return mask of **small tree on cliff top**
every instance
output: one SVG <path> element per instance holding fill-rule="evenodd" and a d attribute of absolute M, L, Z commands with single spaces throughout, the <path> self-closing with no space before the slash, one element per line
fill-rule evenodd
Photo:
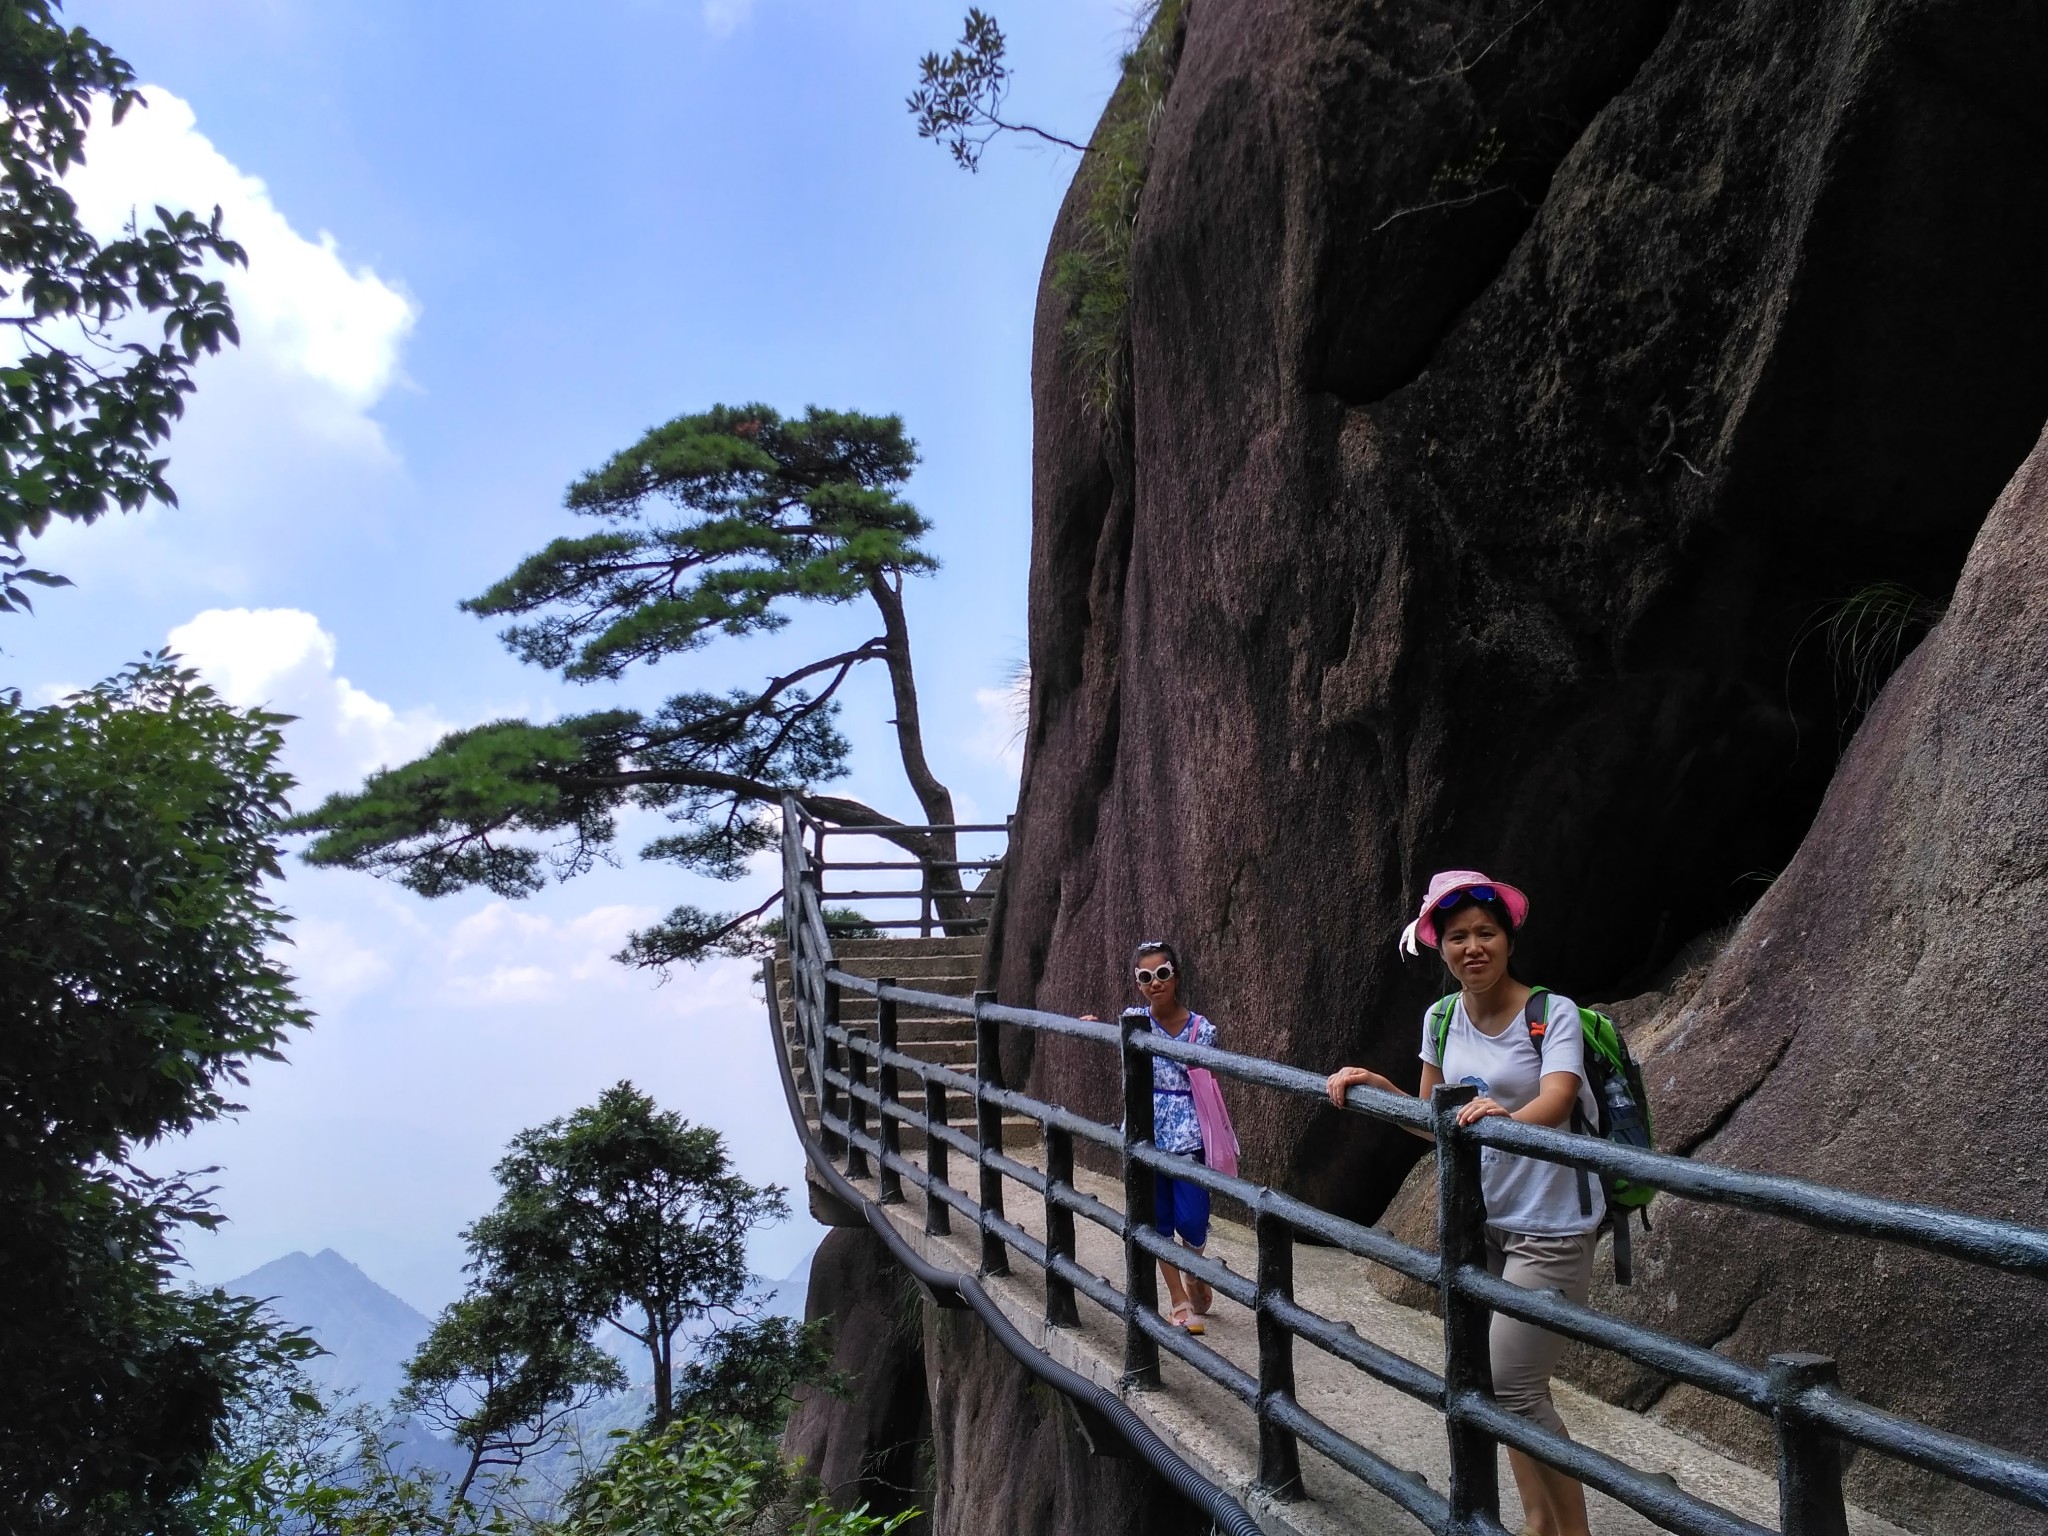
<path fill-rule="evenodd" d="M 557 538 L 464 608 L 513 621 L 501 636 L 515 655 L 576 681 L 617 680 L 630 668 L 696 651 L 718 636 L 741 637 L 785 626 L 795 603 L 871 604 L 881 632 L 850 649 L 815 659 L 757 689 L 679 693 L 651 713 L 614 709 L 541 724 L 505 720 L 450 735 L 419 761 L 373 775 L 359 793 L 336 795 L 295 824 L 318 833 L 308 861 L 394 874 L 428 897 L 478 884 L 513 897 L 582 871 L 610 851 L 619 812 L 630 805 L 663 810 L 680 828 L 642 851 L 719 879 L 739 878 L 748 856 L 772 845 L 776 832 L 761 812 L 792 792 L 815 814 L 875 831 L 925 860 L 954 860 L 954 841 L 814 787 L 844 775 L 848 745 L 835 726 L 838 693 L 855 668 L 880 661 L 890 678 L 900 759 L 929 824 L 954 822 L 953 798 L 926 762 L 902 591 L 905 578 L 937 569 L 920 542 L 930 524 L 897 492 L 918 459 L 900 418 L 808 409 L 800 419 L 752 404 L 674 418 L 569 487 L 567 508 L 602 524 L 598 531 Z M 744 945 L 750 913 L 710 915 L 688 906 L 633 938 L 621 959 L 658 966 Z M 935 868 L 934 887 L 959 890 L 951 869 Z"/>

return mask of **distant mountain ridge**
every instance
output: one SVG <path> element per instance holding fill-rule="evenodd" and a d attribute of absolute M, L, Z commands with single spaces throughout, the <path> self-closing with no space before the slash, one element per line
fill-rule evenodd
<path fill-rule="evenodd" d="M 320 1388 L 353 1391 L 365 1404 L 386 1405 L 404 1384 L 404 1365 L 432 1329 L 432 1320 L 383 1287 L 336 1250 L 327 1248 L 312 1256 L 296 1251 L 224 1284 L 227 1291 L 265 1301 L 279 1323 L 307 1329 L 327 1353 L 308 1362 L 307 1372 Z M 779 1282 L 756 1277 L 764 1316 L 804 1317 L 809 1260 Z M 618 1355 L 637 1384 L 647 1381 L 646 1357 L 637 1345 L 612 1328 L 599 1329 L 599 1341 Z M 706 1328 L 686 1329 L 684 1339 L 700 1337 Z"/>
<path fill-rule="evenodd" d="M 265 1301 L 278 1322 L 307 1329 L 327 1353 L 308 1362 L 307 1373 L 322 1389 L 355 1391 L 366 1404 L 385 1405 L 404 1384 L 404 1365 L 432 1329 L 431 1319 L 377 1283 L 360 1268 L 330 1247 L 315 1255 L 294 1252 L 224 1284 L 227 1291 Z"/>

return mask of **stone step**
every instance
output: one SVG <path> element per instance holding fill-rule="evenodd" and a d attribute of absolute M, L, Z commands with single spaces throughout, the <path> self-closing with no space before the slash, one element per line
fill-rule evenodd
<path fill-rule="evenodd" d="M 855 975 L 875 977 L 890 975 L 907 985 L 920 986 L 927 977 L 963 976 L 971 978 L 978 974 L 980 955 L 978 950 L 971 954 L 850 956 L 836 956 L 840 968 Z M 778 960 L 776 967 L 778 982 L 786 985 L 789 977 L 789 966 L 787 960 Z"/>
<path fill-rule="evenodd" d="M 973 1037 L 972 1021 L 948 1017 L 924 1019 L 899 1017 L 898 1043 L 906 1047 L 916 1042 L 933 1041 L 971 1041 Z M 801 1045 L 791 1018 L 784 1016 L 785 1037 L 793 1050 Z"/>
<path fill-rule="evenodd" d="M 834 955 L 844 961 L 876 956 L 981 956 L 985 942 L 980 936 L 966 937 L 843 939 L 834 941 Z"/>
<path fill-rule="evenodd" d="M 909 989 L 949 997 L 970 997 L 975 989 L 976 977 L 970 974 L 952 974 L 894 978 L 899 984 Z M 842 1002 L 848 1005 L 858 1003 L 872 1007 L 875 999 L 870 995 L 851 988 L 841 987 Z M 785 976 L 778 978 L 778 1001 L 787 1003 L 793 994 L 793 982 Z"/>
<path fill-rule="evenodd" d="M 902 1053 L 913 1058 L 971 1073 L 976 1060 L 976 1045 L 972 1039 L 956 1040 L 910 1041 L 899 1042 Z M 791 1067 L 800 1074 L 804 1069 L 804 1053 L 799 1045 L 791 1041 L 787 1047 Z M 913 1081 L 905 1084 L 905 1094 L 923 1091 Z"/>

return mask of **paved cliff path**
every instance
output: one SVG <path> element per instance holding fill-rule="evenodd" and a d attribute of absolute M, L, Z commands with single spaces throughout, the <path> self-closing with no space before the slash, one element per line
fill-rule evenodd
<path fill-rule="evenodd" d="M 1253 1421 L 1241 1404 L 1182 1362 L 1162 1352 L 1162 1388 L 1122 1395 L 1185 1459 L 1243 1498 L 1265 1530 L 1311 1536 L 1410 1536 L 1419 1528 L 1411 1517 L 1302 1445 L 1306 1500 L 1280 1505 L 1249 1492 L 1258 1454 Z M 1553 1390 L 1573 1436 L 1768 1527 L 1778 1524 L 1775 1480 L 1684 1437 L 1664 1425 L 1559 1384 Z M 1437 1489 L 1448 1486 L 1448 1461 L 1441 1419 L 1434 1411 L 1304 1343 L 1296 1344 L 1297 1397 L 1305 1408 L 1394 1464 L 1419 1472 Z M 1433 1371 L 1442 1367 L 1442 1331 L 1435 1317 L 1382 1299 L 1366 1282 L 1365 1262 L 1335 1249 L 1296 1245 L 1295 1290 L 1302 1303 Z M 1013 1323 L 1055 1360 L 1116 1391 L 1122 1358 L 1122 1325 L 1082 1297 L 1080 1328 L 1046 1329 L 1042 1275 L 1026 1261 L 1013 1258 L 1013 1273 L 983 1283 Z M 906 1183 L 905 1203 L 886 1208 L 899 1230 L 930 1263 L 964 1273 L 978 1269 L 979 1237 L 956 1212 L 953 1235 L 937 1238 L 923 1232 L 924 1196 Z M 1256 1372 L 1256 1333 L 1249 1313 L 1219 1296 L 1204 1341 L 1244 1370 Z M 1122 1274 L 1122 1245 L 1093 1222 L 1077 1219 L 1077 1262 L 1112 1281 Z M 1659 1529 L 1644 1516 L 1588 1490 L 1595 1536 L 1645 1536 Z M 1255 1247 L 1247 1227 L 1218 1220 L 1208 1252 L 1242 1275 L 1253 1275 Z M 1006 1217 L 1043 1239 L 1043 1199 L 1006 1180 Z M 1075 1186 L 1120 1210 L 1123 1202 L 1119 1181 L 1080 1169 Z M 1853 1536 L 1906 1536 L 1899 1527 L 1852 1507 L 1848 1526 Z M 1517 1530 L 1521 1512 L 1504 1460 L 1501 1479 L 1503 1525 Z M 1006 1149 L 1016 1158 L 1039 1166 L 1042 1154 L 1036 1143 Z M 854 1182 L 872 1199 L 877 1191 L 872 1179 Z"/>

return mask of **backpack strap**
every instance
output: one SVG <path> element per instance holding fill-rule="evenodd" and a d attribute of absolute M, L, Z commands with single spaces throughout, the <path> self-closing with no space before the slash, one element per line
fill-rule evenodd
<path fill-rule="evenodd" d="M 1445 996 L 1432 1006 L 1430 1020 L 1437 1056 L 1437 1065 L 1441 1071 L 1451 1023 L 1459 994 L 1453 993 Z"/>
<path fill-rule="evenodd" d="M 1532 988 L 1524 1013 L 1525 1027 L 1539 1055 L 1539 1085 L 1542 1074 L 1542 1049 L 1548 1026 L 1548 1003 L 1550 995 L 1545 987 Z M 1585 1168 L 1575 1168 L 1575 1173 L 1581 1216 L 1591 1216 L 1593 1208 L 1591 1197 L 1591 1176 Z M 1569 1128 L 1575 1132 L 1590 1132 L 1595 1128 L 1587 1126 L 1575 1093 Z"/>

